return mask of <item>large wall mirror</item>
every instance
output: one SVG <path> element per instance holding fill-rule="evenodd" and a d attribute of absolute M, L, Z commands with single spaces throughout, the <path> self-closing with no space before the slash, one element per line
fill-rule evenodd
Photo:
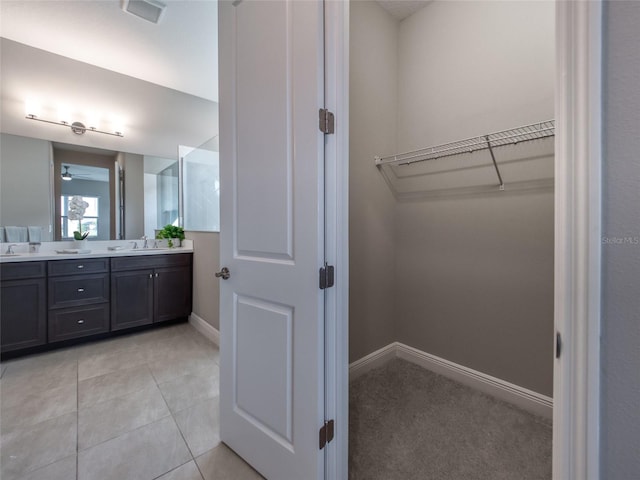
<path fill-rule="evenodd" d="M 1 161 L 0 166 L 0 211 L 2 240 L 12 242 L 70 240 L 75 230 L 89 231 L 88 240 L 138 239 L 145 235 L 151 238 L 166 224 L 181 225 L 180 202 L 180 164 L 176 147 L 176 159 L 111 151 L 6 134 L 0 136 Z M 68 207 L 72 196 L 80 196 L 89 204 L 81 221 L 70 219 Z"/>

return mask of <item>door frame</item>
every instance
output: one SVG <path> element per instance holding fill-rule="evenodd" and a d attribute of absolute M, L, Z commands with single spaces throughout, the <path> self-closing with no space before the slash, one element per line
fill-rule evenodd
<path fill-rule="evenodd" d="M 349 1 L 324 0 L 325 42 L 325 108 L 335 114 L 335 134 L 325 135 L 325 258 L 328 263 L 335 266 L 335 288 L 325 289 L 325 419 L 335 419 L 335 439 L 325 446 L 325 480 L 344 480 L 348 479 L 349 349 L 349 171 Z"/>
<path fill-rule="evenodd" d="M 554 367 L 553 480 L 595 480 L 599 478 L 600 388 L 601 173 L 602 0 L 556 0 L 556 90 L 555 113 L 556 118 L 555 261 L 555 327 L 562 337 L 562 352 Z M 336 114 L 336 136 L 327 136 L 326 244 L 328 261 L 336 266 L 336 287 L 327 291 L 326 325 L 327 337 L 326 357 L 327 361 L 326 401 L 328 418 L 336 419 L 336 437 L 328 446 L 326 479 L 341 480 L 348 477 L 348 265 L 349 97 L 349 2 L 326 1 L 325 6 L 326 107 Z"/>
<path fill-rule="evenodd" d="M 579 1 L 557 0 L 556 6 L 556 102 L 555 173 L 556 177 L 555 210 L 555 329 L 561 336 L 561 354 L 554 364 L 553 480 L 576 479 L 594 480 L 599 478 L 600 392 L 601 206 L 602 29 L 603 7 L 601 0 Z"/>

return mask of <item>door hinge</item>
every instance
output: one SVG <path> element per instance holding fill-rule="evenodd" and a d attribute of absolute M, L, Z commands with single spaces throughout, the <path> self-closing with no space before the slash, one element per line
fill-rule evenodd
<path fill-rule="evenodd" d="M 562 347 L 562 341 L 561 336 L 559 332 L 556 332 L 556 334 L 555 355 L 556 359 L 560 358 Z"/>
<path fill-rule="evenodd" d="M 327 109 L 319 109 L 319 127 L 320 131 L 326 134 L 333 134 L 335 130 L 335 119 L 334 114 Z"/>
<path fill-rule="evenodd" d="M 325 445 L 332 441 L 334 437 L 334 420 L 330 420 L 325 422 L 325 424 L 320 428 L 319 435 L 319 449 L 324 449 Z"/>
<path fill-rule="evenodd" d="M 322 266 L 319 271 L 319 288 L 324 289 L 332 287 L 334 284 L 334 266 L 328 265 L 326 262 L 323 268 Z"/>

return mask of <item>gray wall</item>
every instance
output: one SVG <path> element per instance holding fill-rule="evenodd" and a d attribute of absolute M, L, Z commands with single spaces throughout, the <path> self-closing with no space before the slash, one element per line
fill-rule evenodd
<path fill-rule="evenodd" d="M 350 361 L 356 360 L 394 341 L 395 323 L 394 296 L 395 244 L 394 239 L 395 221 L 393 197 L 373 163 L 373 156 L 394 151 L 396 142 L 397 44 L 398 24 L 375 2 L 351 1 L 350 30 L 350 264 L 350 346 Z"/>
<path fill-rule="evenodd" d="M 50 204 L 52 196 L 50 178 L 51 150 L 51 144 L 47 141 L 1 133 L 0 138 L 0 225 L 21 226 L 43 226 L 43 240 L 49 240 L 53 238 L 51 221 L 53 217 Z"/>
<path fill-rule="evenodd" d="M 441 197 L 417 202 L 400 202 L 397 206 L 396 269 L 397 340 L 416 348 L 552 397 L 553 375 L 554 196 L 551 187 L 520 191 L 496 191 L 467 197 L 440 191 Z M 552 2 L 433 2 L 401 23 L 399 41 L 398 151 L 405 151 L 554 118 L 554 6 Z M 432 179 L 453 182 L 486 181 L 479 171 L 461 169 L 453 173 L 431 175 Z M 506 163 L 523 152 L 524 146 L 496 149 L 496 157 L 502 165 L 505 183 L 515 180 Z M 549 156 L 528 161 L 528 179 L 537 179 L 549 171 Z M 459 167 L 468 158 L 447 158 L 434 162 Z M 484 155 L 487 166 L 491 157 Z"/>
<path fill-rule="evenodd" d="M 640 159 L 640 2 L 605 2 L 604 71 L 604 116 L 603 205 L 602 344 L 601 466 L 603 479 L 640 479 L 640 294 Z"/>
<path fill-rule="evenodd" d="M 371 157 L 410 150 L 554 118 L 554 6 L 552 2 L 434 2 L 393 27 L 393 20 L 373 2 L 353 2 L 351 9 L 351 133 L 351 280 L 351 361 L 395 340 L 549 396 L 553 395 L 553 193 L 550 180 L 545 187 L 462 196 L 456 186 L 485 185 L 487 169 L 467 169 L 464 158 L 433 161 L 436 171 L 423 176 L 438 196 L 417 201 L 395 201 L 374 165 Z M 540 180 L 552 176 L 552 156 L 533 147 L 525 166 L 518 170 L 518 180 Z M 523 156 L 521 148 L 508 148 L 495 154 L 503 165 Z M 504 171 L 515 171 L 512 163 Z M 506 183 L 514 178 L 505 174 Z"/>
<path fill-rule="evenodd" d="M 197 232 L 185 231 L 185 237 L 194 241 L 193 276 L 193 313 L 198 316 L 217 329 L 219 329 L 219 281 L 213 274 L 219 270 L 219 233 L 211 232 Z"/>

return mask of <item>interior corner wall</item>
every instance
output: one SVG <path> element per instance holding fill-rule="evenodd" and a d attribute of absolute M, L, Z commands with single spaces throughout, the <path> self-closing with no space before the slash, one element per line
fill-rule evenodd
<path fill-rule="evenodd" d="M 349 357 L 353 361 L 395 341 L 395 313 L 394 296 L 395 247 L 394 236 L 395 225 L 394 198 L 374 164 L 374 156 L 394 153 L 396 145 L 397 64 L 397 45 L 398 23 L 374 1 L 356 1 L 350 3 L 350 183 L 350 266 Z"/>
<path fill-rule="evenodd" d="M 625 479 L 640 478 L 640 416 L 637 411 L 640 401 L 640 300 L 638 285 L 640 277 L 640 168 L 640 136 L 637 129 L 640 124 L 640 91 L 638 87 L 640 76 L 640 2 L 604 2 L 603 75 L 603 128 L 602 284 L 601 408 L 601 479 Z"/>
<path fill-rule="evenodd" d="M 398 341 L 446 359 L 551 397 L 553 381 L 554 194 L 550 187 L 518 192 L 500 191 L 468 197 L 443 195 L 439 198 L 397 203 L 396 210 L 396 263 L 395 316 Z M 398 76 L 398 152 L 435 145 L 554 118 L 554 2 L 435 2 L 400 23 Z M 503 162 L 506 149 L 495 154 Z"/>

